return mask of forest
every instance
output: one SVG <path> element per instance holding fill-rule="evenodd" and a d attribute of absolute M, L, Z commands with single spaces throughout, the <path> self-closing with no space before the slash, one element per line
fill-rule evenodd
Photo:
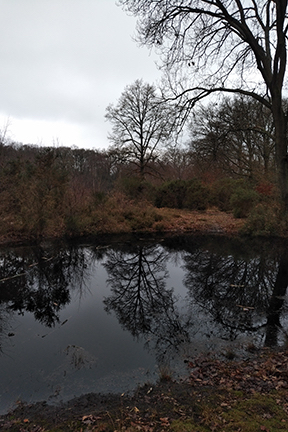
<path fill-rule="evenodd" d="M 2 239 L 20 238 L 30 240 L 46 237 L 75 236 L 112 232 L 161 231 L 169 230 L 168 216 L 158 209 L 171 208 L 182 212 L 197 211 L 203 212 L 212 208 L 232 214 L 234 218 L 246 219 L 241 232 L 252 235 L 285 235 L 287 231 L 288 199 L 288 116 L 286 91 L 287 39 L 287 2 L 283 0 L 259 2 L 255 1 L 248 2 L 205 1 L 191 2 L 140 0 L 119 0 L 119 6 L 137 19 L 135 41 L 159 54 L 159 68 L 163 70 L 162 81 L 156 86 L 138 80 L 126 87 L 117 102 L 107 107 L 105 117 L 111 124 L 110 145 L 106 151 L 56 147 L 45 148 L 4 141 L 0 143 L 0 208 L 2 219 L 0 235 Z M 174 220 L 181 213 L 173 213 Z"/>
<path fill-rule="evenodd" d="M 0 205 L 2 220 L 0 235 L 3 240 L 35 240 L 65 236 L 72 237 L 112 232 L 155 231 L 166 231 L 165 218 L 157 209 L 170 208 L 185 212 L 194 211 L 204 212 L 210 208 L 230 213 L 236 218 L 245 218 L 245 233 L 255 235 L 284 235 L 286 226 L 280 212 L 275 171 L 275 156 L 274 127 L 270 111 L 261 105 L 244 97 L 234 97 L 199 107 L 187 123 L 186 142 L 182 144 L 170 134 L 170 138 L 164 136 L 163 143 L 156 146 L 149 143 L 143 155 L 138 148 L 113 144 L 106 150 L 84 149 L 72 147 L 24 145 L 5 138 L 0 143 Z M 132 86 L 125 90 L 131 92 Z M 143 91 L 144 84 L 140 83 Z"/>

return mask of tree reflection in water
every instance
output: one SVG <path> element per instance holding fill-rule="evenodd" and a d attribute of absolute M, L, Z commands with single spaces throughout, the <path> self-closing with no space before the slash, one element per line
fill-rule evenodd
<path fill-rule="evenodd" d="M 109 276 L 108 281 L 112 294 L 104 300 L 106 312 L 114 311 L 120 323 L 125 329 L 129 330 L 135 338 L 145 334 L 147 346 L 155 350 L 158 361 L 163 362 L 170 348 L 175 351 L 180 341 L 188 340 L 187 323 L 182 323 L 182 318 L 177 310 L 176 301 L 173 290 L 166 288 L 166 281 L 168 274 L 166 269 L 169 253 L 159 246 L 138 244 L 129 249 L 108 251 L 105 266 Z"/>
<path fill-rule="evenodd" d="M 284 335 L 287 343 L 288 339 L 288 335 L 283 326 L 280 318 L 283 311 L 284 302 L 288 284 L 288 251 L 285 249 L 280 258 L 275 282 L 273 286 L 273 290 L 267 310 L 267 318 L 266 331 L 265 346 L 278 346 L 278 338 L 280 329 Z M 286 310 L 287 313 L 287 307 Z"/>
<path fill-rule="evenodd" d="M 85 283 L 85 276 L 87 265 L 84 249 L 72 247 L 60 248 L 44 249 L 40 247 L 30 248 L 19 248 L 7 251 L 1 251 L 0 260 L 0 303 L 2 312 L 16 311 L 20 314 L 26 312 L 30 312 L 34 314 L 35 319 L 49 327 L 54 326 L 59 320 L 59 312 L 70 300 L 70 291 L 71 287 L 76 286 L 81 291 Z"/>
<path fill-rule="evenodd" d="M 158 245 L 135 246 L 124 250 L 112 250 L 108 252 L 105 266 L 109 275 L 108 283 L 110 284 L 112 293 L 104 302 L 108 312 L 114 310 L 120 323 L 136 337 L 143 335 L 149 341 L 148 346 L 156 350 L 158 359 L 162 358 L 167 354 L 173 355 L 183 342 L 190 342 L 202 332 L 201 337 L 219 340 L 234 341 L 241 335 L 253 335 L 253 342 L 260 345 L 275 346 L 283 342 L 287 334 L 281 321 L 285 320 L 284 299 L 288 283 L 288 255 L 286 248 L 276 246 L 267 250 L 262 248 L 254 250 L 253 245 L 245 245 L 222 240 L 220 245 L 213 241 L 205 245 L 187 237 L 184 241 L 175 239 L 164 242 L 164 249 Z M 177 307 L 177 300 L 172 290 L 166 289 L 167 263 L 173 254 L 179 258 L 179 252 L 182 257 L 183 268 L 185 272 L 183 283 L 187 288 L 187 311 L 180 313 Z"/>
<path fill-rule="evenodd" d="M 144 337 L 147 348 L 155 352 L 158 362 L 172 357 L 185 345 L 191 345 L 195 337 L 214 337 L 231 341 L 244 334 L 253 335 L 255 342 L 269 346 L 276 346 L 285 342 L 287 321 L 285 314 L 287 307 L 285 300 L 288 281 L 288 255 L 286 245 L 269 245 L 265 249 L 262 244 L 254 249 L 252 244 L 222 239 L 220 243 L 215 239 L 207 241 L 185 236 L 180 238 L 166 239 L 160 244 L 147 241 L 118 244 L 113 246 L 93 245 L 88 247 L 60 246 L 9 249 L 0 251 L 0 333 L 8 333 L 6 324 L 12 312 L 31 312 L 38 321 L 50 327 L 58 323 L 61 309 L 70 302 L 72 288 L 77 288 L 79 296 L 95 262 L 102 262 L 108 274 L 108 284 L 111 288 L 111 294 L 104 299 L 105 311 L 110 312 L 114 311 L 120 324 L 136 338 Z M 167 289 L 168 271 L 168 262 L 173 261 L 173 257 L 178 259 L 177 267 L 182 266 L 184 273 L 183 281 L 176 282 L 186 287 L 185 311 L 181 309 L 173 288 Z"/>
<path fill-rule="evenodd" d="M 217 250 L 209 250 L 200 248 L 190 253 L 186 253 L 184 258 L 186 273 L 184 283 L 187 287 L 190 299 L 190 303 L 192 310 L 194 303 L 198 304 L 211 319 L 210 336 L 216 336 L 229 340 L 234 340 L 241 334 L 254 334 L 259 338 L 258 343 L 276 347 L 279 343 L 279 337 L 286 338 L 286 332 L 281 323 L 280 314 L 285 317 L 283 308 L 288 282 L 288 256 L 286 248 L 278 250 L 277 254 L 262 251 L 251 257 L 251 252 L 247 257 L 247 252 L 242 254 L 238 252 L 234 255 Z"/>

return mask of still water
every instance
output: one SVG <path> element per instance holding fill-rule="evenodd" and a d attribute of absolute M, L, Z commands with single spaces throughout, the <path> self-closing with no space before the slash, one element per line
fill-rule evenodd
<path fill-rule="evenodd" d="M 212 351 L 221 354 L 232 350 L 242 356 L 253 346 L 286 346 L 288 335 L 288 308 L 286 291 L 288 282 L 288 251 L 286 243 L 273 241 L 231 240 L 221 237 L 196 237 L 187 235 L 182 237 L 149 238 L 111 237 L 84 244 L 58 243 L 45 243 L 36 247 L 1 248 L 0 253 L 0 413 L 4 413 L 19 401 L 31 402 L 46 400 L 52 404 L 90 392 L 128 392 L 144 382 L 156 382 L 161 372 L 166 371 L 177 376 L 186 375 L 186 360 L 202 352 Z"/>

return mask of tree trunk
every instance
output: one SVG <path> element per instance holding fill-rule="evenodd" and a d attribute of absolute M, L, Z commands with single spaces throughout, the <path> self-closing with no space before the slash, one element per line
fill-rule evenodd
<path fill-rule="evenodd" d="M 288 165 L 287 142 L 287 120 L 282 106 L 282 102 L 281 98 L 277 98 L 278 100 L 272 102 L 272 110 L 274 119 L 275 129 L 275 143 L 276 163 L 279 189 L 281 201 L 283 212 L 286 216 L 288 213 Z"/>

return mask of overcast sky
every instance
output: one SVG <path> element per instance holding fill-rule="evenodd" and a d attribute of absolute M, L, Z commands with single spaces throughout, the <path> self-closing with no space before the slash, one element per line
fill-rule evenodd
<path fill-rule="evenodd" d="M 9 135 L 12 140 L 28 144 L 76 146 L 80 148 L 93 148 L 104 149 L 108 147 L 107 133 L 110 127 L 104 118 L 106 106 L 110 103 L 116 103 L 125 86 L 131 84 L 137 79 L 142 78 L 145 82 L 154 83 L 161 77 L 155 64 L 156 56 L 151 55 L 147 49 L 138 47 L 132 38 L 135 33 L 136 18 L 127 16 L 114 0 L 0 0 L 0 24 L 1 32 L 0 55 L 0 130 L 4 129 L 9 119 Z"/>

